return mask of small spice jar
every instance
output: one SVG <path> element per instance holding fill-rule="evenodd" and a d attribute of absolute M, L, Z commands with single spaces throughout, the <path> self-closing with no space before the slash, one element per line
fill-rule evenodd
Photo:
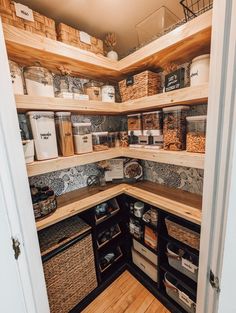
<path fill-rule="evenodd" d="M 73 123 L 73 134 L 75 149 L 75 153 L 78 154 L 88 153 L 93 151 L 92 139 L 91 128 L 91 123 Z"/>
<path fill-rule="evenodd" d="M 60 154 L 63 156 L 70 156 L 74 155 L 74 150 L 72 132 L 71 113 L 69 112 L 56 112 L 55 115 L 55 120 L 57 136 L 57 140 L 59 148 Z"/>
<path fill-rule="evenodd" d="M 14 95 L 15 94 L 23 95 L 24 94 L 23 79 L 22 75 L 22 71 L 18 64 L 10 60 L 9 59 L 9 64 L 11 76 L 12 83 Z"/>
<path fill-rule="evenodd" d="M 115 102 L 115 87 L 111 85 L 105 85 L 103 86 L 102 87 L 102 101 L 107 102 Z"/>
<path fill-rule="evenodd" d="M 108 139 L 108 132 L 94 132 L 96 133 L 92 133 L 93 148 L 95 152 L 96 151 L 107 150 L 109 148 Z"/>
<path fill-rule="evenodd" d="M 173 107 L 168 107 L 163 109 L 164 119 L 163 133 L 164 141 L 164 149 L 167 150 L 179 151 L 180 150 L 185 150 L 186 146 L 186 116 L 189 109 L 189 107 L 187 106 L 177 106 Z"/>
<path fill-rule="evenodd" d="M 84 84 L 84 86 L 86 93 L 89 97 L 89 100 L 93 100 L 100 101 L 102 100 L 101 88 L 102 84 L 98 82 L 92 81 L 89 82 Z"/>
<path fill-rule="evenodd" d="M 187 131 L 186 148 L 187 152 L 204 153 L 205 153 L 206 132 L 206 123 L 207 117 L 206 115 L 203 115 L 199 116 L 195 116 L 187 117 Z"/>
<path fill-rule="evenodd" d="M 24 68 L 24 74 L 27 92 L 28 95 L 35 96 L 54 97 L 53 78 L 52 74 L 48 69 L 38 66 L 33 66 L 29 67 Z"/>

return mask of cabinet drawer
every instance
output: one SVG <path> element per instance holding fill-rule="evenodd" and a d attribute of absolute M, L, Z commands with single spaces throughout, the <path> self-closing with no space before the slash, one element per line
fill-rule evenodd
<path fill-rule="evenodd" d="M 132 248 L 132 255 L 133 263 L 137 266 L 147 275 L 154 281 L 157 282 L 157 270 L 154 265 L 145 259 L 142 255 L 137 252 Z"/>
<path fill-rule="evenodd" d="M 133 245 L 134 249 L 146 258 L 155 265 L 157 265 L 157 255 L 156 255 L 147 248 L 140 243 L 134 239 L 133 240 Z"/>

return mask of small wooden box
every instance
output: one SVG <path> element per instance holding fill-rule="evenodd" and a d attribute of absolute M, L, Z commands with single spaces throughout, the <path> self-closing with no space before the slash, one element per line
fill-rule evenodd
<path fill-rule="evenodd" d="M 90 36 L 90 40 L 91 44 L 88 44 L 81 41 L 80 36 L 80 31 L 74 28 L 62 23 L 60 23 L 57 27 L 57 36 L 58 40 L 62 42 L 67 44 L 72 45 L 81 49 L 92 52 L 98 54 L 104 55 L 103 42 L 103 41 L 94 37 Z"/>
<path fill-rule="evenodd" d="M 37 12 L 33 11 L 34 21 L 35 22 L 28 21 L 19 17 L 16 16 L 14 2 L 10 0 L 0 0 L 0 14 L 3 23 L 17 27 L 45 37 L 56 40 L 57 36 L 56 37 L 56 32 L 55 21 Z"/>

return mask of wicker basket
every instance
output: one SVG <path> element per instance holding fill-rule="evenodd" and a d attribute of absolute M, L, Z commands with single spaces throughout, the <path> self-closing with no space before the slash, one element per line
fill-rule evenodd
<path fill-rule="evenodd" d="M 97 283 L 91 234 L 89 231 L 90 227 L 77 217 L 73 217 L 58 225 L 54 225 L 40 232 L 39 237 L 41 245 L 41 250 L 48 252 L 43 258 L 43 266 L 47 289 L 50 308 L 50 313 L 67 313 L 72 309 L 90 293 L 97 287 Z"/>
<path fill-rule="evenodd" d="M 152 72 L 147 70 L 119 82 L 119 87 L 121 98 L 123 102 L 126 101 L 148 96 L 154 95 L 160 92 L 161 92 L 161 78 L 160 74 Z"/>
<path fill-rule="evenodd" d="M 39 35 L 47 37 L 56 40 L 57 36 L 56 35 L 55 21 L 54 20 L 49 18 L 34 11 L 33 10 L 34 22 L 28 21 L 19 17 L 16 16 L 14 2 L 10 0 L 0 0 L 0 14 L 3 23 L 15 26 L 15 27 L 23 29 Z"/>
<path fill-rule="evenodd" d="M 191 247 L 197 250 L 199 250 L 200 244 L 200 234 L 192 230 L 177 223 L 170 218 L 168 216 L 165 220 L 166 225 L 169 236 L 170 236 L 181 242 L 182 242 Z"/>
<path fill-rule="evenodd" d="M 72 45 L 81 49 L 95 53 L 104 55 L 103 42 L 102 40 L 96 38 L 91 36 L 90 38 L 91 42 L 91 44 L 89 44 L 85 43 L 80 40 L 80 31 L 76 29 L 62 23 L 60 23 L 57 27 L 57 36 L 58 40 L 62 42 L 67 44 Z"/>

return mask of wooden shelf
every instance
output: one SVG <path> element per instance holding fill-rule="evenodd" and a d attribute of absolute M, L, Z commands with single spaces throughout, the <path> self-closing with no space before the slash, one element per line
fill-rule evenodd
<path fill-rule="evenodd" d="M 90 114 L 116 115 L 120 115 L 129 113 L 147 111 L 180 104 L 193 105 L 207 102 L 208 98 L 208 84 L 198 86 L 188 87 L 173 91 L 159 94 L 121 103 L 110 103 L 98 101 L 77 100 L 48 97 L 40 97 L 24 95 L 15 95 L 17 109 L 20 112 L 24 112 L 32 110 L 38 110 L 61 111 L 67 110 L 75 113 Z"/>
<path fill-rule="evenodd" d="M 5 39 L 9 56 L 11 59 L 23 65 L 32 65 L 33 62 L 37 61 L 54 72 L 58 72 L 58 68 L 62 65 L 71 70 L 73 75 L 83 75 L 89 77 L 98 78 L 102 80 L 119 80 L 130 74 L 147 69 L 158 69 L 171 61 L 180 64 L 190 60 L 198 55 L 210 52 L 211 28 L 212 12 L 209 11 L 184 24 L 163 36 L 159 38 L 119 61 L 115 61 L 99 55 L 53 40 L 41 36 L 9 25 L 3 25 Z"/>
<path fill-rule="evenodd" d="M 70 192 L 58 197 L 58 208 L 53 214 L 37 222 L 36 221 L 37 229 L 39 230 L 43 229 L 60 221 L 75 215 L 112 198 L 122 194 L 126 194 L 154 206 L 192 222 L 197 224 L 201 224 L 201 215 L 202 197 L 179 189 L 172 188 L 154 183 L 145 181 L 142 181 L 133 185 L 124 184 L 114 185 L 110 184 L 105 187 L 87 187 L 74 191 Z"/>

